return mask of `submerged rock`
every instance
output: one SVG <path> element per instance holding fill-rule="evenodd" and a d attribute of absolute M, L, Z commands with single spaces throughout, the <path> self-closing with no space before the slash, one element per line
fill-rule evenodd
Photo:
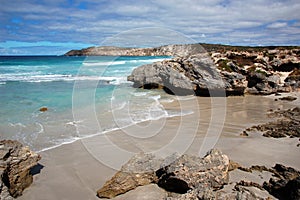
<path fill-rule="evenodd" d="M 46 107 L 42 107 L 38 110 L 42 112 L 48 111 L 48 108 Z"/>
<path fill-rule="evenodd" d="M 15 198 L 21 195 L 24 189 L 30 186 L 33 180 L 32 175 L 30 171 L 32 167 L 36 166 L 41 158 L 40 155 L 33 152 L 27 147 L 23 146 L 22 144 L 17 141 L 6 140 L 2 140 L 0 143 L 0 173 L 1 177 L 0 186 L 0 194 L 1 200 Z"/>

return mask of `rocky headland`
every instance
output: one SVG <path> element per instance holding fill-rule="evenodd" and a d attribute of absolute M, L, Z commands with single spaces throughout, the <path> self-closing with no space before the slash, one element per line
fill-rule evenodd
<path fill-rule="evenodd" d="M 11 200 L 18 197 L 22 195 L 24 189 L 30 186 L 33 181 L 33 174 L 34 172 L 33 167 L 36 167 L 38 164 L 38 162 L 41 158 L 39 154 L 32 152 L 29 148 L 24 146 L 17 141 L 7 140 L 2 140 L 0 143 L 0 177 L 1 175 L 0 184 L 0 200 Z"/>
<path fill-rule="evenodd" d="M 299 60 L 300 48 L 292 49 L 279 50 L 281 49 L 258 51 L 228 51 L 205 53 L 192 54 L 187 56 L 179 56 L 172 59 L 141 66 L 135 69 L 129 77 L 128 75 L 128 80 L 134 82 L 133 86 L 136 87 L 149 89 L 154 88 L 161 88 L 169 93 L 179 95 L 194 94 L 198 96 L 220 96 L 252 94 L 257 95 L 268 95 L 273 93 L 299 91 L 300 85 L 300 58 Z"/>
<path fill-rule="evenodd" d="M 205 44 L 192 44 L 188 45 L 169 45 L 153 48 L 132 48 L 110 47 L 92 47 L 80 50 L 71 50 L 64 55 L 69 56 L 103 55 L 116 56 L 172 56 L 173 58 L 158 62 L 141 66 L 135 69 L 129 77 L 128 75 L 128 80 L 134 82 L 133 86 L 147 89 L 160 88 L 171 94 L 182 95 L 194 94 L 200 96 L 245 95 L 243 94 L 266 95 L 281 92 L 299 91 L 300 85 L 300 47 L 241 47 L 221 45 Z"/>

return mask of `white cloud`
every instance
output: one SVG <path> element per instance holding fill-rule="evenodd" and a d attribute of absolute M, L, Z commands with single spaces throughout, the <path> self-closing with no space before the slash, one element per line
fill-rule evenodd
<path fill-rule="evenodd" d="M 15 1 L 5 1 L 1 2 L 0 13 L 0 22 L 1 26 L 0 41 L 15 40 L 31 42 L 40 41 L 93 43 L 97 44 L 104 40 L 107 36 L 112 36 L 123 31 L 137 28 L 150 27 L 163 27 L 172 29 L 201 42 L 226 43 L 239 44 L 263 44 L 270 45 L 271 41 L 274 44 L 287 44 L 292 42 L 299 45 L 300 41 L 300 17 L 299 13 L 300 7 L 300 2 L 297 0 L 255 0 L 249 1 L 227 0 L 188 0 L 184 1 L 180 0 L 153 0 L 149 1 L 143 0 L 135 2 L 131 0 L 98 1 L 88 0 L 85 1 L 87 9 L 77 9 L 81 1 L 75 0 L 73 4 L 68 5 L 67 1 L 63 2 L 59 0 L 48 1 L 44 3 L 40 1 L 27 1 L 17 0 Z M 13 18 L 19 18 L 22 22 L 16 25 L 11 22 Z"/>
<path fill-rule="evenodd" d="M 276 22 L 274 23 L 273 23 L 267 26 L 267 28 L 274 28 L 274 29 L 287 27 L 289 25 L 285 22 Z"/>

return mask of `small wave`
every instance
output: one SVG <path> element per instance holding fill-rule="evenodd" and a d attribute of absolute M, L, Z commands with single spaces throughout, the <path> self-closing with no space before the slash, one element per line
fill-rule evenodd
<path fill-rule="evenodd" d="M 115 85 L 119 85 L 123 83 L 127 83 L 128 82 L 126 77 L 110 77 L 90 76 L 78 76 L 59 74 L 52 74 L 48 75 L 41 75 L 21 76 L 13 76 L 1 77 L 0 75 L 0 84 L 6 84 L 7 81 L 11 81 L 28 82 L 36 83 L 45 82 L 64 81 L 106 81 L 111 84 Z"/>
<path fill-rule="evenodd" d="M 174 99 L 166 98 L 168 99 L 160 99 L 159 101 L 162 103 L 170 103 L 174 102 Z"/>
<path fill-rule="evenodd" d="M 154 100 L 157 101 L 162 97 L 160 95 L 156 95 L 154 96 L 150 96 L 149 98 Z"/>
<path fill-rule="evenodd" d="M 119 65 L 126 64 L 126 61 L 110 61 L 108 62 L 84 62 L 83 65 L 86 66 L 106 66 L 115 65 Z"/>
<path fill-rule="evenodd" d="M 190 96 L 177 96 L 177 99 L 180 101 L 184 101 L 189 100 L 197 98 L 196 97 L 192 95 L 188 95 Z"/>
<path fill-rule="evenodd" d="M 132 92 L 131 94 L 137 97 L 144 96 L 145 96 L 150 93 L 148 92 Z"/>
<path fill-rule="evenodd" d="M 127 104 L 126 102 L 123 102 L 118 105 L 114 106 L 113 111 L 121 110 L 124 109 Z"/>
<path fill-rule="evenodd" d="M 168 58 L 155 58 L 153 59 L 146 59 L 138 60 L 140 59 L 128 61 L 126 62 L 133 63 L 151 63 L 165 60 L 166 59 Z"/>
<path fill-rule="evenodd" d="M 40 130 L 36 133 L 39 134 L 40 134 L 44 132 L 44 128 L 42 124 L 37 122 L 36 123 L 39 127 L 40 125 Z"/>

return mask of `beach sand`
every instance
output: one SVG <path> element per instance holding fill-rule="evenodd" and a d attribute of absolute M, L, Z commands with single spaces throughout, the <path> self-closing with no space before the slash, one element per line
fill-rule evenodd
<path fill-rule="evenodd" d="M 299 94 L 295 102 L 279 101 L 274 101 L 274 97 L 250 96 L 221 98 L 187 97 L 164 105 L 166 109 L 177 110 L 181 108 L 185 111 L 193 110 L 193 114 L 146 122 L 108 133 L 84 139 L 49 150 L 41 152 L 42 159 L 39 163 L 44 166 L 38 174 L 34 175 L 34 181 L 30 188 L 26 189 L 20 199 L 24 200 L 28 199 L 35 200 L 70 199 L 74 200 L 91 199 L 98 199 L 95 192 L 133 155 L 140 152 L 153 153 L 160 157 L 165 157 L 175 152 L 202 155 L 208 149 L 214 147 L 219 149 L 231 159 L 247 167 L 254 165 L 264 165 L 271 168 L 277 162 L 299 170 L 300 166 L 298 138 L 265 138 L 259 133 L 252 133 L 247 137 L 239 136 L 244 129 L 253 125 L 271 121 L 267 116 L 268 110 L 287 109 L 299 104 Z"/>

